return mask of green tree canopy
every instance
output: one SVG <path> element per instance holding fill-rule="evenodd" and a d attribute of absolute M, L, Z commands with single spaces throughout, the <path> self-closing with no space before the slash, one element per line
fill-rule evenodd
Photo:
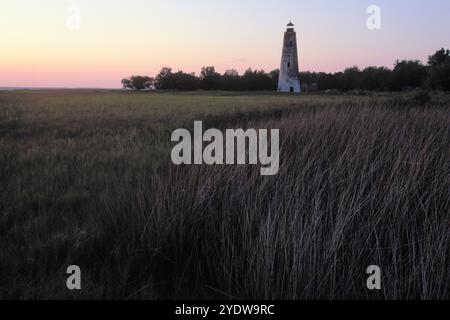
<path fill-rule="evenodd" d="M 134 90 L 138 91 L 151 89 L 154 83 L 154 79 L 148 76 L 144 76 L 134 75 L 129 78 L 126 78 L 122 80 L 122 82 L 123 88 L 128 89 Z"/>
<path fill-rule="evenodd" d="M 430 71 L 429 82 L 430 86 L 434 89 L 446 90 L 449 91 L 450 89 L 450 50 L 442 49 L 429 57 L 429 64 L 431 69 Z"/>

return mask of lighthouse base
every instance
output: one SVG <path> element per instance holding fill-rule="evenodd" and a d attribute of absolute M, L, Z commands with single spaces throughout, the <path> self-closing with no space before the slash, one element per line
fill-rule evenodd
<path fill-rule="evenodd" d="M 293 93 L 301 93 L 301 85 L 299 80 L 286 80 L 284 81 L 280 81 L 279 85 L 278 86 L 278 92 Z"/>

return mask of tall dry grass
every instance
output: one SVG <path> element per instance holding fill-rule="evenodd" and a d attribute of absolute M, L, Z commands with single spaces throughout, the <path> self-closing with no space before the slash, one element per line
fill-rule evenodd
<path fill-rule="evenodd" d="M 107 95 L 79 96 L 75 94 L 30 101 L 27 97 L 1 96 L 0 139 L 0 174 L 2 182 L 0 197 L 0 298 L 83 298 L 158 299 L 162 298 L 273 299 L 448 299 L 450 290 L 450 165 L 450 110 L 446 102 L 416 107 L 402 99 L 335 97 L 300 98 L 278 97 L 231 97 L 191 96 L 123 97 L 139 115 L 115 106 L 118 100 Z M 173 166 L 170 162 L 170 131 L 177 126 L 191 127 L 194 119 L 205 121 L 205 127 L 279 128 L 281 133 L 281 173 L 272 177 L 261 177 L 256 166 Z M 163 112 L 151 119 L 152 98 L 176 108 L 184 100 L 197 105 L 192 113 L 176 115 L 169 123 L 164 120 L 171 115 Z M 79 264 L 83 272 L 83 291 L 70 294 L 65 287 L 65 268 L 70 264 Z M 366 268 L 374 263 L 382 268 L 383 290 L 374 292 L 366 290 Z M 67 112 L 80 116 L 75 123 L 64 111 L 75 107 Z M 212 102 L 221 111 L 207 111 Z M 107 109 L 111 115 L 110 121 L 104 120 Z M 90 116 L 82 117 L 79 107 Z"/>

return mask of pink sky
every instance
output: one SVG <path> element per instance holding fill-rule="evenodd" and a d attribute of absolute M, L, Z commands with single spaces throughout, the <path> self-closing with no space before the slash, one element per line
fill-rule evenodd
<path fill-rule="evenodd" d="M 295 23 L 298 34 L 300 70 L 335 72 L 354 65 L 361 67 L 374 65 L 392 67 L 395 59 L 419 59 L 426 62 L 427 56 L 447 45 L 450 38 L 449 12 L 450 2 L 409 0 L 378 1 L 381 11 L 382 30 L 372 31 L 366 27 L 368 0 L 318 1 L 293 0 L 241 1 L 171 0 L 133 1 L 133 7 L 120 0 L 76 1 L 54 0 L 14 0 L 1 5 L 0 16 L 0 44 L 0 87 L 98 87 L 113 88 L 120 87 L 120 80 L 133 74 L 154 75 L 165 65 L 188 72 L 199 72 L 202 66 L 214 65 L 219 72 L 234 68 L 241 72 L 250 67 L 269 71 L 278 68 L 281 52 L 282 38 L 286 23 L 291 20 Z M 72 3 L 80 12 L 79 28 L 68 27 L 74 16 Z"/>

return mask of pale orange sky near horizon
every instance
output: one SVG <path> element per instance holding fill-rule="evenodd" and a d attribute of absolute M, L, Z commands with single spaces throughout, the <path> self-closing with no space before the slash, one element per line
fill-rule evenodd
<path fill-rule="evenodd" d="M 241 72 L 248 68 L 270 70 L 277 69 L 281 55 L 282 38 L 286 23 L 293 20 L 298 34 L 300 70 L 335 72 L 353 65 L 364 67 L 372 65 L 392 67 L 396 59 L 419 59 L 426 63 L 427 56 L 440 48 L 449 46 L 450 32 L 450 2 L 413 0 L 377 1 L 381 9 L 382 30 L 371 31 L 366 27 L 367 7 L 373 2 L 363 0 L 281 1 L 231 0 L 225 1 L 137 0 L 131 1 L 107 0 L 16 0 L 12 1 L 0 0 L 0 87 L 91 87 L 118 88 L 122 78 L 135 74 L 156 75 L 162 66 L 169 66 L 176 70 L 199 73 L 202 66 L 213 65 L 220 72 L 233 68 Z M 71 30 L 65 25 L 70 15 L 67 10 L 71 4 L 80 8 L 80 29 Z"/>

